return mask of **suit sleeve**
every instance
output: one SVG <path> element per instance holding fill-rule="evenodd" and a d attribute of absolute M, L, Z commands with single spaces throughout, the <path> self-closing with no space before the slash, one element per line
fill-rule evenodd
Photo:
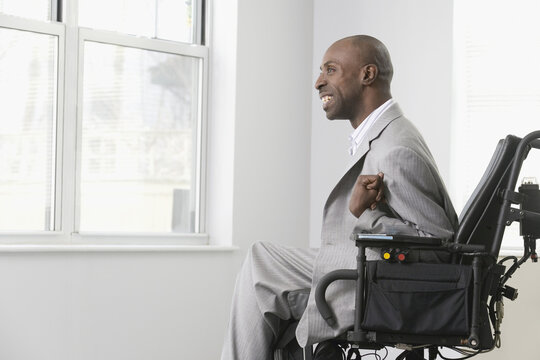
<path fill-rule="evenodd" d="M 359 218 L 355 227 L 355 232 L 365 231 L 372 233 L 399 234 L 406 235 L 433 236 L 444 238 L 451 238 L 454 233 L 455 215 L 452 206 L 446 203 L 445 190 L 435 166 L 430 159 L 407 147 L 396 147 L 390 151 L 378 163 L 379 168 L 384 174 L 386 204 L 381 204 L 374 210 L 367 209 Z"/>

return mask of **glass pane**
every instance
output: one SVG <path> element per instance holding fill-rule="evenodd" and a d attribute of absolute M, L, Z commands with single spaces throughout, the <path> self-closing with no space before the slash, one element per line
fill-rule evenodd
<path fill-rule="evenodd" d="M 80 231 L 160 232 L 195 232 L 195 222 L 197 179 L 196 163 L 199 72 L 199 59 L 178 55 L 85 41 L 84 58 L 82 148 L 81 191 L 81 210 Z"/>
<path fill-rule="evenodd" d="M 56 114 L 57 38 L 53 36 L 15 30 L 0 28 L 0 99 L 4 99 L 2 103 L 2 119 L 0 123 L 0 230 L 53 230 L 54 160 L 54 133 Z"/>
<path fill-rule="evenodd" d="M 46 21 L 51 20 L 51 0 L 0 0 L 0 12 L 5 14 Z"/>
<path fill-rule="evenodd" d="M 79 25 L 86 27 L 107 30 L 142 36 L 190 43 L 194 42 L 193 36 L 194 0 L 79 0 Z"/>

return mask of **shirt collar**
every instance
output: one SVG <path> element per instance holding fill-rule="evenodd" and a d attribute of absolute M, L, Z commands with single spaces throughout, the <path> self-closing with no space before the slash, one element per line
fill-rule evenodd
<path fill-rule="evenodd" d="M 368 131 L 371 127 L 384 112 L 394 103 L 393 99 L 389 99 L 367 116 L 353 132 L 349 136 L 350 145 L 349 152 L 352 157 L 356 152 L 360 143 L 363 141 Z"/>

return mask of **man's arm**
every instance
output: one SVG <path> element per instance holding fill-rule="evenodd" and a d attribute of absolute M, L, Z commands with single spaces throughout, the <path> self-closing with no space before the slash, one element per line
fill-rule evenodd
<path fill-rule="evenodd" d="M 364 231 L 379 233 L 427 236 L 435 236 L 443 238 L 452 238 L 457 222 L 454 210 L 447 197 L 444 187 L 434 166 L 430 165 L 429 160 L 408 147 L 396 147 L 389 151 L 377 164 L 380 170 L 384 172 L 384 192 L 386 203 L 371 211 L 363 211 L 354 230 L 358 232 Z"/>

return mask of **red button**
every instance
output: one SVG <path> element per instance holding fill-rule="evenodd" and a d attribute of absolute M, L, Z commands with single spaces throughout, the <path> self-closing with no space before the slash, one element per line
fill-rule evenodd
<path fill-rule="evenodd" d="M 405 254 L 401 253 L 397 255 L 397 259 L 400 261 L 404 261 L 406 257 L 405 258 Z"/>

